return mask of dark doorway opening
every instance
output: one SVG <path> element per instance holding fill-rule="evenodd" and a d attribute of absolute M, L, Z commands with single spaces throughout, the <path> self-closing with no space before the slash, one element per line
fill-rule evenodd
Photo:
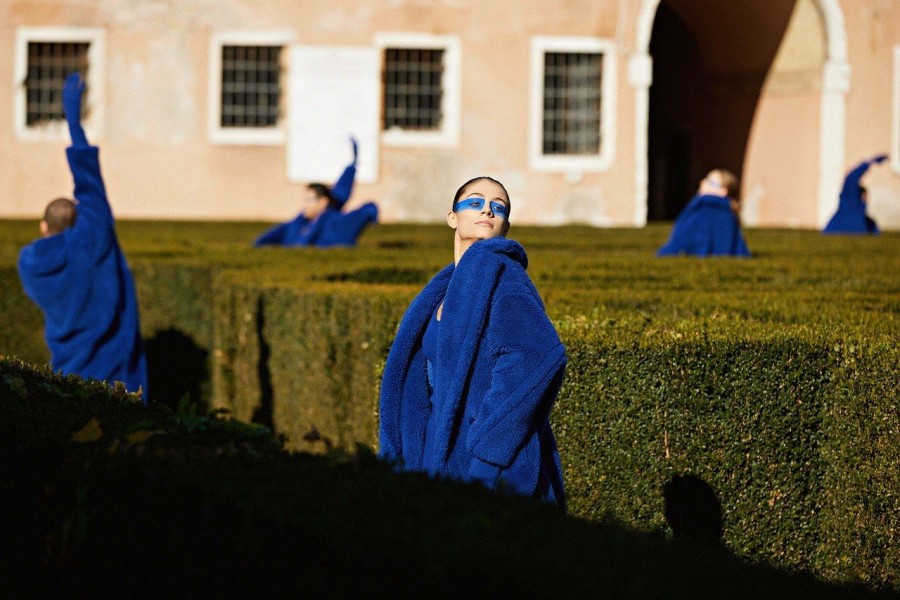
<path fill-rule="evenodd" d="M 760 92 L 785 32 L 796 0 L 662 0 L 658 7 L 651 36 L 650 51 L 653 61 L 653 82 L 650 90 L 648 132 L 648 221 L 673 220 L 695 193 L 700 180 L 711 168 L 726 168 L 741 178 L 746 148 Z"/>

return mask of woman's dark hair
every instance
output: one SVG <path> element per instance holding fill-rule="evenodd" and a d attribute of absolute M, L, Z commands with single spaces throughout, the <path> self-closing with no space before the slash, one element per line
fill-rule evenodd
<path fill-rule="evenodd" d="M 502 183 L 491 177 L 487 176 L 480 176 L 469 180 L 462 185 L 456 192 L 451 209 L 452 210 L 470 185 L 479 181 L 486 180 L 494 183 L 502 189 L 506 197 L 507 203 L 507 210 L 508 214 L 511 213 L 511 202 L 509 194 L 505 187 Z"/>
<path fill-rule="evenodd" d="M 317 198 L 326 198 L 328 201 L 328 208 L 333 209 L 338 209 L 337 202 L 333 196 L 331 190 L 327 185 L 320 183 L 311 183 L 307 185 L 308 189 L 312 190 Z"/>
<path fill-rule="evenodd" d="M 726 169 L 721 168 L 717 168 L 712 170 L 714 172 L 718 172 L 728 196 L 729 197 L 739 203 L 740 203 L 740 184 L 738 178 L 733 173 Z"/>

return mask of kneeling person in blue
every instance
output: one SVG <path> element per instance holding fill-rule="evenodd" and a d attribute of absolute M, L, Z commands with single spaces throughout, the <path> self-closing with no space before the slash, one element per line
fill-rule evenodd
<path fill-rule="evenodd" d="M 80 122 L 84 83 L 79 74 L 72 74 L 66 80 L 63 91 L 63 105 L 72 143 L 66 151 L 74 182 L 74 201 L 62 198 L 50 202 L 39 226 L 43 237 L 22 248 L 19 258 L 18 268 L 25 292 L 41 309 L 45 317 L 45 336 L 50 350 L 52 367 L 66 373 L 110 382 L 121 381 L 131 393 L 142 390 L 145 405 L 148 397 L 146 360 L 139 328 L 139 314 L 133 278 L 116 236 L 113 214 L 108 203 L 100 169 L 98 148 L 89 145 Z"/>
<path fill-rule="evenodd" d="M 350 197 L 356 174 L 357 144 L 355 140 L 351 139 L 353 147 L 353 160 L 345 169 L 333 188 L 329 189 L 327 185 L 313 182 L 306 187 L 300 214 L 292 221 L 276 225 L 265 232 L 255 240 L 254 246 L 258 247 L 267 245 L 328 247 L 333 246 L 354 246 L 365 226 L 377 221 L 378 211 L 376 204 L 370 202 L 353 211 L 342 212 L 342 208 Z"/>
<path fill-rule="evenodd" d="M 849 172 L 845 178 L 839 198 L 838 209 L 821 232 L 828 234 L 878 234 L 879 230 L 875 221 L 866 214 L 867 198 L 867 189 L 861 185 L 861 179 L 872 165 L 884 162 L 889 157 L 883 154 L 862 162 Z"/>
<path fill-rule="evenodd" d="M 738 217 L 739 203 L 737 199 L 739 194 L 739 186 L 737 178 L 726 169 L 716 169 L 709 172 L 701 182 L 697 193 L 677 217 L 668 242 L 657 251 L 657 256 L 693 255 L 698 256 L 730 256 L 749 257 L 750 253 L 742 234 Z"/>
<path fill-rule="evenodd" d="M 402 470 L 425 472 L 435 477 L 479 482 L 487 487 L 540 498 L 564 508 L 564 492 L 561 465 L 549 418 L 563 379 L 566 362 L 565 349 L 543 308 L 543 304 L 526 270 L 528 260 L 523 246 L 505 237 L 509 227 L 510 199 L 503 185 L 487 176 L 468 181 L 457 192 L 446 221 L 454 230 L 454 261 L 434 276 L 406 311 L 390 350 L 383 376 L 380 399 L 380 455 Z"/>

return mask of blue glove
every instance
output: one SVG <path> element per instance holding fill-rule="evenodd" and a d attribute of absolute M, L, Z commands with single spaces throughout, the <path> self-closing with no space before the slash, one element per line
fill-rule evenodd
<path fill-rule="evenodd" d="M 62 92 L 62 100 L 63 108 L 68 125 L 73 146 L 87 146 L 88 143 L 80 122 L 81 116 L 81 108 L 82 98 L 85 86 L 85 82 L 79 73 L 76 72 L 69 75 L 64 84 Z"/>
<path fill-rule="evenodd" d="M 886 154 L 882 154 L 874 157 L 871 160 L 872 163 L 879 164 L 883 162 L 888 159 L 888 155 Z"/>

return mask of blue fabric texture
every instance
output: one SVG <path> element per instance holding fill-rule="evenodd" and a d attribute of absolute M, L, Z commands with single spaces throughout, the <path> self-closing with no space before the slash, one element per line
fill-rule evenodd
<path fill-rule="evenodd" d="M 876 223 L 866 213 L 866 205 L 861 196 L 860 181 L 871 165 L 871 161 L 863 161 L 847 174 L 840 195 L 838 208 L 821 233 L 834 234 L 878 234 L 879 230 Z"/>
<path fill-rule="evenodd" d="M 129 391 L 143 390 L 144 403 L 148 400 L 147 369 L 139 325 L 138 305 L 132 275 L 119 245 L 100 170 L 98 148 L 90 146 L 74 146 L 67 149 L 67 157 L 75 183 L 74 196 L 78 203 L 75 224 L 59 234 L 34 241 L 20 251 L 18 266 L 25 293 L 43 310 L 45 318 L 45 335 L 51 354 L 52 366 L 66 373 L 112 382 L 121 380 Z"/>
<path fill-rule="evenodd" d="M 750 253 L 742 234 L 739 221 L 731 208 L 729 198 L 712 195 L 698 195 L 693 198 L 677 217 L 668 242 L 658 250 L 657 256 L 693 255 L 698 256 L 728 256 L 749 257 Z"/>
<path fill-rule="evenodd" d="M 351 163 L 345 169 L 332 189 L 332 194 L 339 209 L 330 208 L 311 223 L 302 213 L 291 221 L 276 225 L 266 231 L 255 240 L 254 246 L 259 247 L 268 245 L 329 247 L 334 246 L 354 246 L 359 236 L 367 225 L 377 222 L 378 212 L 377 206 L 370 202 L 353 211 L 344 212 L 340 210 L 348 200 L 352 192 L 356 171 L 355 163 Z"/>
<path fill-rule="evenodd" d="M 352 194 L 356 173 L 356 167 L 355 163 L 351 163 L 346 167 L 337 181 L 332 188 L 331 192 L 338 209 L 342 209 Z"/>
<path fill-rule="evenodd" d="M 526 272 L 527 255 L 518 243 L 500 237 L 476 242 L 464 254 L 455 268 L 452 263 L 439 272 L 413 301 L 403 317 L 386 362 L 380 397 L 380 456 L 395 463 L 398 468 L 463 481 L 477 481 L 488 487 L 545 499 L 564 508 L 564 490 L 559 456 L 548 418 L 563 379 L 566 362 L 565 349 L 543 308 L 543 303 Z M 430 398 L 422 338 L 439 302 L 444 301 L 437 337 L 437 361 L 434 366 L 434 388 Z M 433 440 L 425 447 L 426 431 Z"/>

